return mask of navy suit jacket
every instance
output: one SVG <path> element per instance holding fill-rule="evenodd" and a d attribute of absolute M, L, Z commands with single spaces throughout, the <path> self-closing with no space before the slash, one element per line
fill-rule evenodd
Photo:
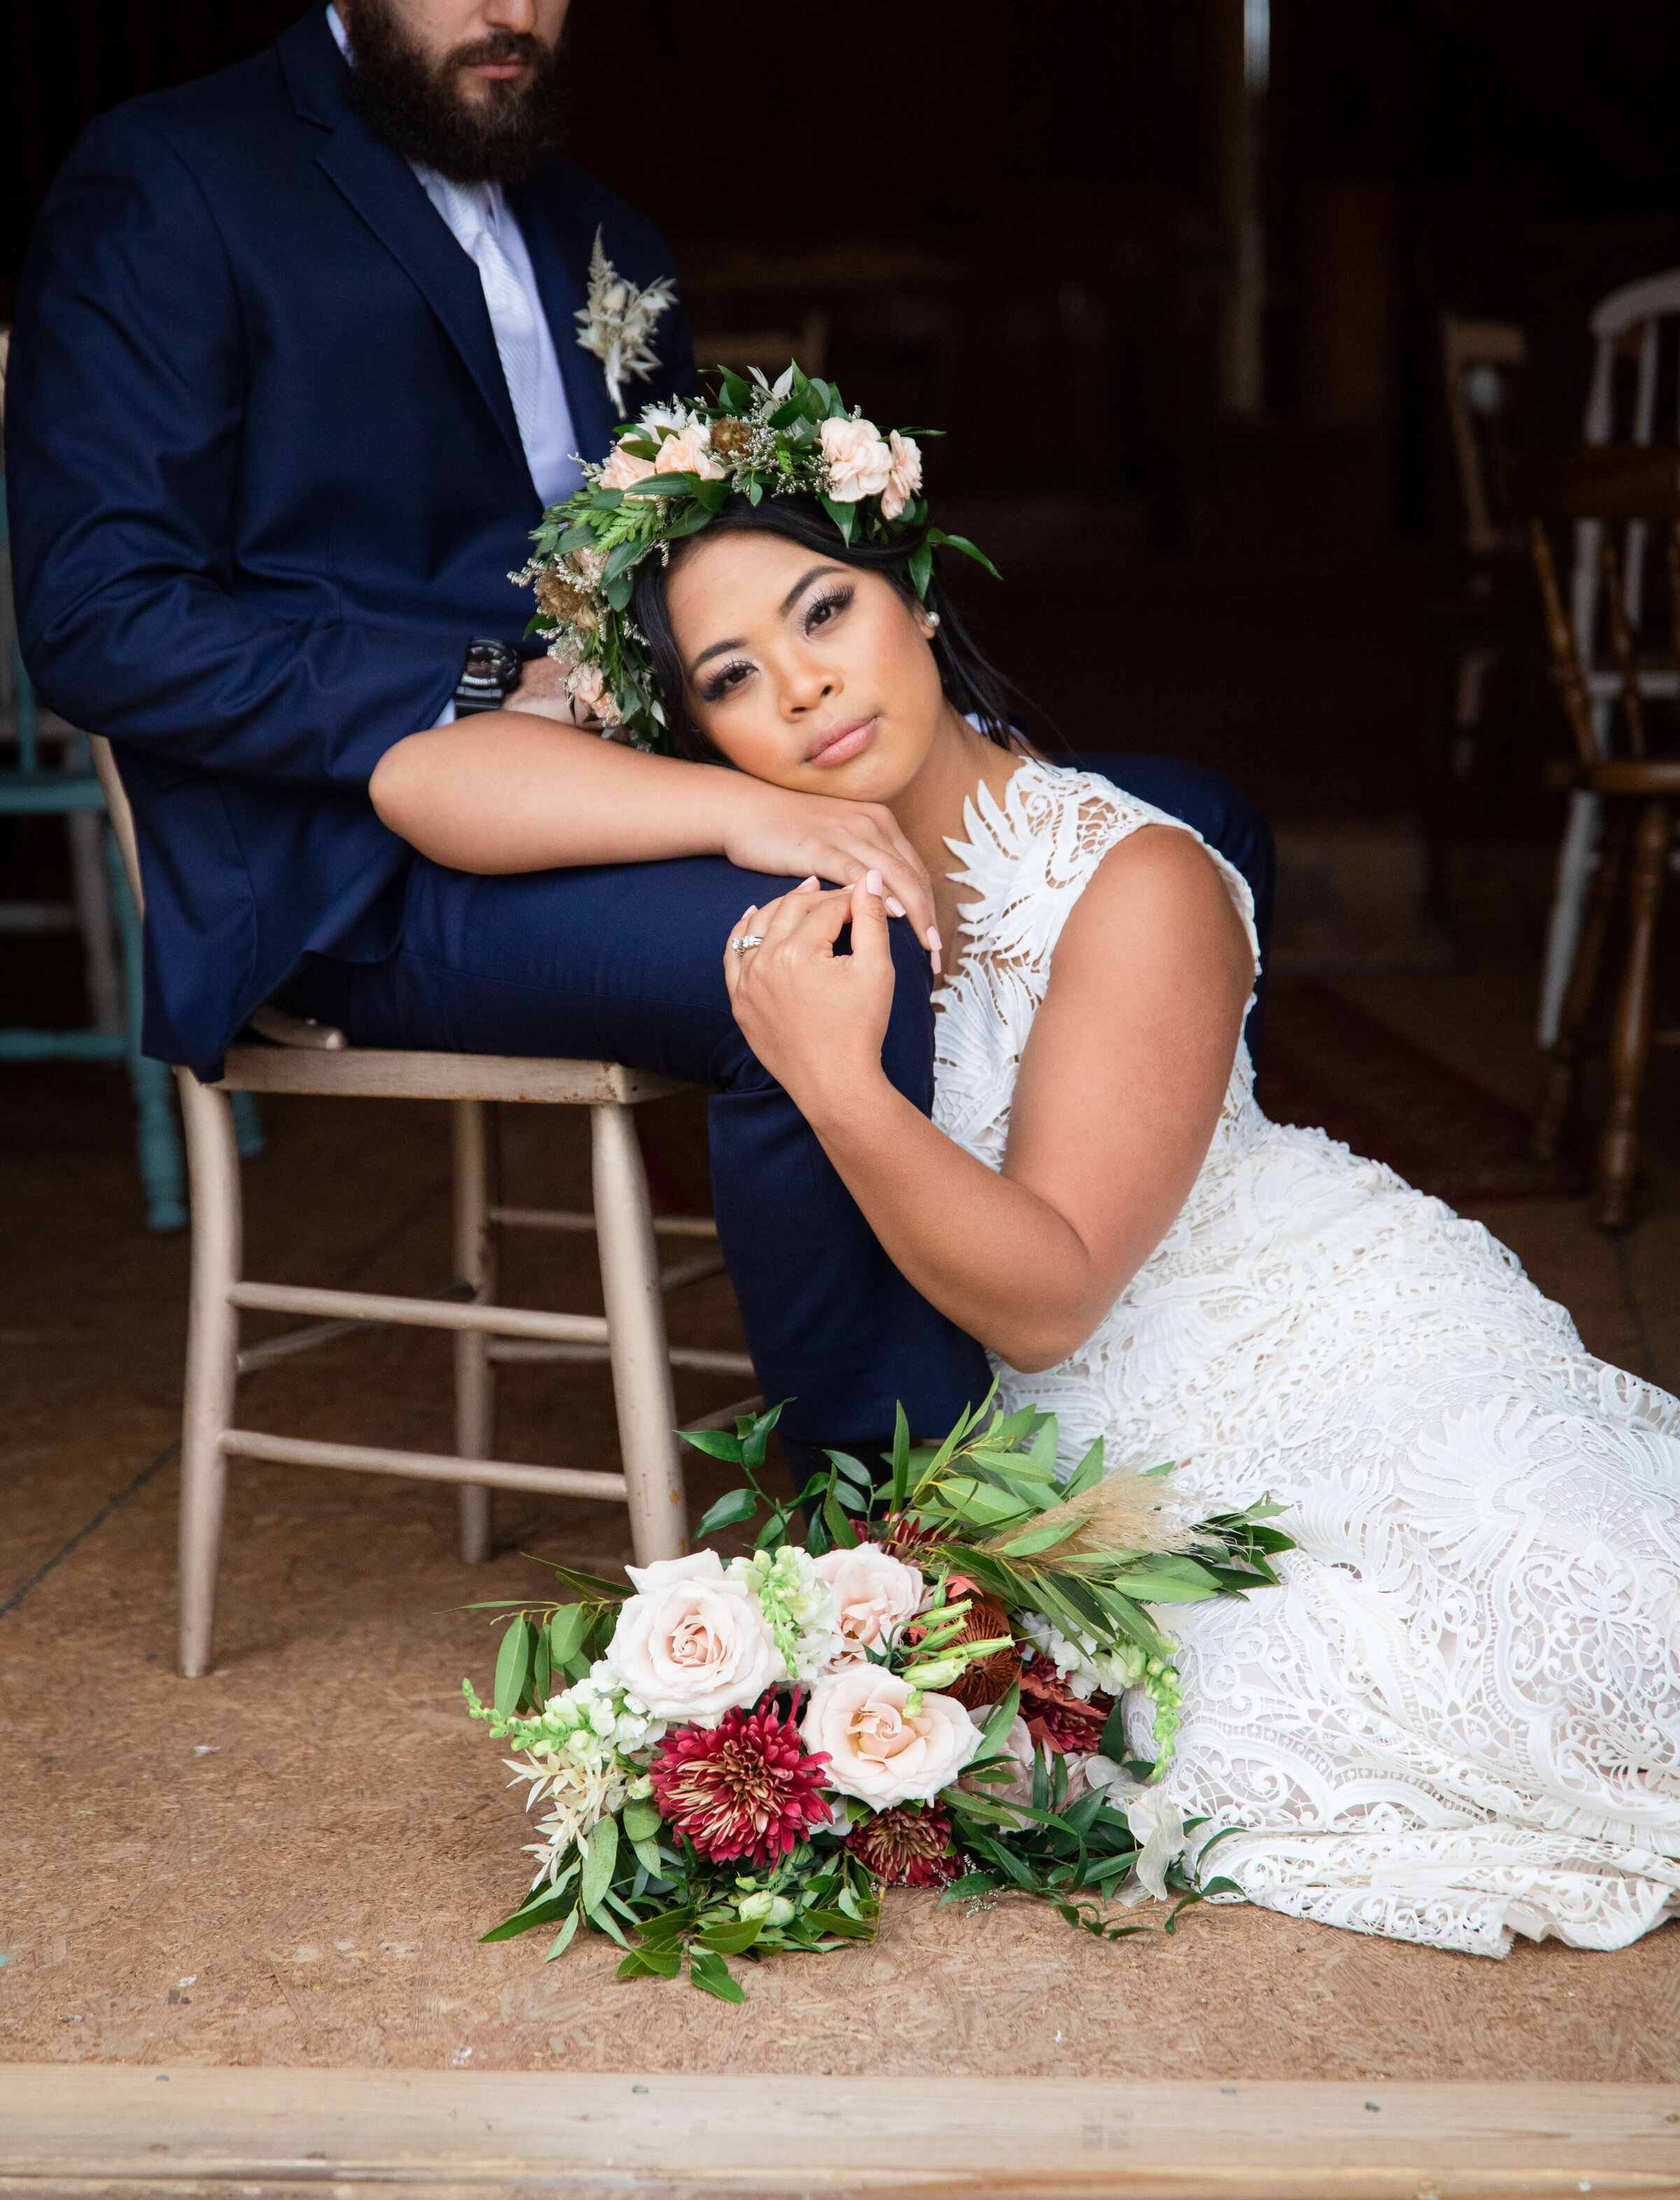
<path fill-rule="evenodd" d="M 410 850 L 378 822 L 366 788 L 383 751 L 442 714 L 475 635 L 521 641 L 531 600 L 509 582 L 540 514 L 477 272 L 401 155 L 367 131 L 348 103 L 348 73 L 319 6 L 262 56 L 221 74 L 119 108 L 88 129 L 56 180 L 31 247 L 9 372 L 6 471 L 24 656 L 44 700 L 72 723 L 111 737 L 136 816 L 147 904 L 145 1051 L 214 1075 L 230 1038 L 310 951 L 372 961 L 395 946 Z M 575 340 L 595 230 L 618 270 L 640 284 L 674 270 L 653 226 L 572 163 L 561 160 L 510 194 L 549 317 L 582 454 L 604 457 L 614 418 L 600 366 Z M 692 345 L 679 305 L 657 325 L 661 364 L 634 403 L 693 388 Z"/>

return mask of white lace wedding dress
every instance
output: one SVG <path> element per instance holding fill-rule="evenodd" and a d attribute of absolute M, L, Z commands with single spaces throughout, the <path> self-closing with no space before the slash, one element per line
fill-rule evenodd
<path fill-rule="evenodd" d="M 1272 1124 L 1255 1103 L 1247 1050 L 1240 1047 L 1211 1150 L 1172 1230 L 1084 1347 L 1052 1371 L 1028 1376 L 997 1366 L 1006 1403 L 1036 1401 L 1059 1415 L 1068 1464 L 1100 1433 L 1110 1466 L 1180 1461 L 1174 1485 L 1204 1513 L 1274 1495 L 1300 1548 L 1280 1563 L 1283 1589 L 1156 1613 L 1180 1641 L 1185 1713 L 1166 1788 L 1186 1811 L 1244 1828 L 1221 1843 L 1215 1864 L 1254 1901 L 1299 1916 L 1467 1951 L 1503 1955 L 1515 1930 L 1595 1949 L 1622 1946 L 1680 1910 L 1680 1401 L 1586 1354 L 1566 1312 L 1544 1300 L 1489 1232 L 1320 1132 Z M 936 1122 L 989 1167 L 1002 1163 L 1016 1074 L 1061 928 L 1104 853 L 1143 824 L 1182 825 L 1092 777 L 1023 762 L 1000 805 L 983 788 L 954 849 L 970 890 L 963 963 L 938 998 Z M 1251 935 L 1251 898 L 1240 875 L 1215 856 Z"/>

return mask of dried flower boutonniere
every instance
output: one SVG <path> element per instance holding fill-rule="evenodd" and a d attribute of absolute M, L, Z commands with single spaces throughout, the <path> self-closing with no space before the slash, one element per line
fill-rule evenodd
<path fill-rule="evenodd" d="M 621 277 L 605 254 L 601 230 L 598 227 L 590 260 L 587 305 L 577 313 L 579 346 L 602 363 L 612 405 L 622 413 L 624 405 L 623 383 L 630 378 L 647 379 L 659 363 L 650 339 L 658 320 L 675 300 L 676 285 L 670 278 L 659 278 L 641 289 Z"/>

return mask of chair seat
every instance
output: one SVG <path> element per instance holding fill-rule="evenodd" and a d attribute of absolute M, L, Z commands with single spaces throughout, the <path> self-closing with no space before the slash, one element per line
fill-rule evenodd
<path fill-rule="evenodd" d="M 627 1104 L 660 1097 L 685 1089 L 680 1080 L 606 1062 L 346 1047 L 338 1050 L 240 1044 L 228 1050 L 224 1076 L 214 1089 L 230 1091 L 282 1092 L 351 1097 L 525 1102 L 575 1105 Z"/>

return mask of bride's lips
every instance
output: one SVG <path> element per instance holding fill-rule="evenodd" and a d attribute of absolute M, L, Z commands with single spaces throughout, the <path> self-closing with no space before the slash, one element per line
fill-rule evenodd
<path fill-rule="evenodd" d="M 807 746 L 804 760 L 806 764 L 825 766 L 837 765 L 851 759 L 863 750 L 872 737 L 878 722 L 876 714 L 865 717 L 844 720 L 814 734 Z"/>

